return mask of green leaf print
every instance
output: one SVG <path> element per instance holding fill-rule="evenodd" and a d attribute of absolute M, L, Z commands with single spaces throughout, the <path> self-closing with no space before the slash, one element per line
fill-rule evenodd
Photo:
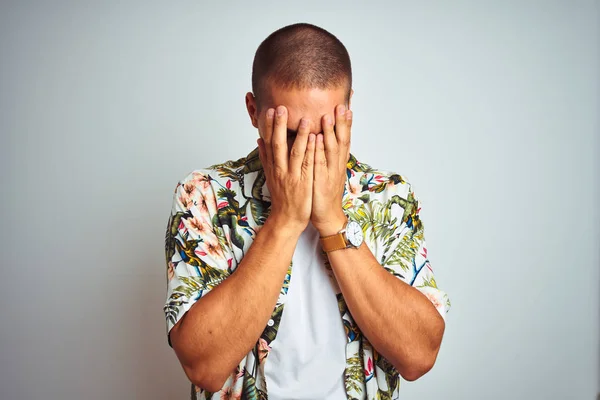
<path fill-rule="evenodd" d="M 174 254 L 175 254 L 176 244 L 175 244 L 178 231 L 178 227 L 181 221 L 184 216 L 189 217 L 193 216 L 189 211 L 185 213 L 183 212 L 178 212 L 170 217 L 169 219 L 165 237 L 165 253 L 167 266 L 170 261 L 171 261 Z"/>
<path fill-rule="evenodd" d="M 274 321 L 271 326 L 267 325 L 264 330 L 261 336 L 266 342 L 270 345 L 273 340 L 275 339 L 279 326 L 283 310 L 283 304 L 278 304 L 275 308 L 270 319 Z"/>
<path fill-rule="evenodd" d="M 250 206 L 252 217 L 258 226 L 264 225 L 269 214 L 267 208 L 269 205 L 269 203 L 259 200 L 252 198 L 254 199 L 250 199 Z"/>
<path fill-rule="evenodd" d="M 214 269 L 216 270 L 219 277 L 218 279 L 206 280 L 204 278 L 196 276 L 187 277 L 183 276 L 179 278 L 182 284 L 174 289 L 172 293 L 169 297 L 164 308 L 167 320 L 174 324 L 176 323 L 176 319 L 180 309 L 184 304 L 188 304 L 191 299 L 199 295 L 202 291 L 211 289 L 225 279 L 228 274 L 222 271 Z"/>
<path fill-rule="evenodd" d="M 232 207 L 236 214 L 240 212 L 239 202 L 236 199 L 236 192 L 230 189 L 226 188 L 220 188 L 217 193 L 219 200 L 226 199 L 229 205 L 229 207 Z"/>
<path fill-rule="evenodd" d="M 385 377 L 387 386 L 389 390 L 387 391 L 390 395 L 395 392 L 399 383 L 399 374 L 395 367 L 386 359 L 379 353 L 373 348 L 373 355 L 376 366 L 384 372 Z"/>
<path fill-rule="evenodd" d="M 248 174 L 257 171 L 262 170 L 262 165 L 259 157 L 258 146 L 245 158 L 244 157 L 243 167 L 241 171 L 244 174 Z"/>
<path fill-rule="evenodd" d="M 392 395 L 388 392 L 382 390 L 378 388 L 377 391 L 376 399 L 379 400 L 392 400 Z"/>
<path fill-rule="evenodd" d="M 361 394 L 364 380 L 364 375 L 361 357 L 358 354 L 355 356 L 347 359 L 347 364 L 345 372 L 345 385 L 346 393 L 356 392 Z"/>
<path fill-rule="evenodd" d="M 431 275 L 430 279 L 424 278 L 423 283 L 417 287 L 430 287 L 435 288 L 437 289 L 438 287 L 434 277 L 432 276 Z"/>
<path fill-rule="evenodd" d="M 253 198 L 258 199 L 262 199 L 263 197 L 263 192 L 262 194 L 263 187 L 266 181 L 266 176 L 262 170 L 257 172 L 257 176 L 252 186 L 252 194 Z"/>
<path fill-rule="evenodd" d="M 235 161 L 231 160 L 221 164 L 217 164 L 210 167 L 207 169 L 215 170 L 219 176 L 219 177 L 229 179 L 233 181 L 239 182 L 243 177 L 238 171 L 241 166 L 245 164 L 245 157 Z"/>
<path fill-rule="evenodd" d="M 243 382 L 243 386 L 242 399 L 247 400 L 258 400 L 259 396 L 258 391 L 256 387 L 256 383 L 255 379 L 248 371 L 244 370 Z"/>

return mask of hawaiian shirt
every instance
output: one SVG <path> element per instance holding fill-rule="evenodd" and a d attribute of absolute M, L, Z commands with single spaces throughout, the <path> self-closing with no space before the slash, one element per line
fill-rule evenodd
<path fill-rule="evenodd" d="M 258 149 L 254 149 L 247 157 L 195 171 L 177 184 L 165 239 L 168 288 L 165 310 L 168 332 L 195 302 L 234 273 L 268 216 L 271 204 L 265 176 L 258 154 Z M 347 164 L 347 176 L 342 204 L 345 214 L 362 226 L 366 244 L 379 263 L 391 274 L 420 290 L 434 305 L 444 318 L 451 305 L 447 295 L 438 288 L 428 259 L 422 222 L 419 217 L 420 205 L 409 183 L 399 174 L 375 170 L 351 155 Z M 326 258 L 322 257 L 336 291 L 339 310 L 347 338 L 346 351 L 345 387 L 348 399 L 394 399 L 398 397 L 400 378 L 398 371 L 372 346 L 354 321 Z M 264 369 L 270 350 L 276 341 L 280 320 L 285 308 L 286 297 L 292 274 L 291 263 L 270 320 L 254 347 L 232 372 L 220 392 L 212 393 L 192 384 L 192 399 L 268 399 Z"/>

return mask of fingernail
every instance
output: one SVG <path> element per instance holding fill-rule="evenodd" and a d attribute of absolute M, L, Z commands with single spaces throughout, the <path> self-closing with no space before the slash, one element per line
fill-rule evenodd
<path fill-rule="evenodd" d="M 267 110 L 267 117 L 271 118 L 271 116 L 272 118 L 274 114 L 274 110 L 271 108 Z"/>
<path fill-rule="evenodd" d="M 333 124 L 332 123 L 332 121 L 331 116 L 327 115 L 326 116 L 326 123 L 329 125 Z"/>
<path fill-rule="evenodd" d="M 315 135 L 311 133 L 310 135 L 309 133 L 309 141 L 312 142 L 315 140 Z"/>
<path fill-rule="evenodd" d="M 308 125 L 308 121 L 306 119 L 302 118 L 300 122 L 300 127 L 302 128 L 306 128 Z"/>
<path fill-rule="evenodd" d="M 345 105 L 340 105 L 339 109 L 338 109 L 340 114 L 343 115 L 344 115 L 345 111 L 346 113 L 346 109 Z"/>
<path fill-rule="evenodd" d="M 284 114 L 285 110 L 283 106 L 278 106 L 277 109 L 277 115 L 280 116 Z"/>

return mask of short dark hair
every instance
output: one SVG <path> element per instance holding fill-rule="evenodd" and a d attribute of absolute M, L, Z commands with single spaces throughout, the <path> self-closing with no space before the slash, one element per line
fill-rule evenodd
<path fill-rule="evenodd" d="M 326 89 L 336 88 L 342 85 L 347 85 L 349 98 L 352 85 L 352 75 L 350 57 L 344 45 L 334 35 L 322 28 L 306 23 L 299 23 L 284 27 L 270 34 L 260 45 L 255 54 L 252 71 L 252 89 L 257 101 L 260 110 L 260 101 L 264 96 L 267 85 L 271 85 L 284 89 L 309 89 L 313 88 Z"/>

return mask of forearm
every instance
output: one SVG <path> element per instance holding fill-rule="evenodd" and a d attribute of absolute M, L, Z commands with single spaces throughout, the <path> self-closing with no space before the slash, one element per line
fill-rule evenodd
<path fill-rule="evenodd" d="M 444 321 L 430 301 L 416 289 L 390 274 L 379 264 L 365 244 L 358 249 L 348 249 L 329 252 L 329 260 L 350 311 L 355 321 L 377 351 L 393 364 L 405 379 L 413 381 L 428 371 L 433 365 L 439 349 L 444 329 Z"/>
<path fill-rule="evenodd" d="M 273 218 L 268 218 L 243 259 L 233 274 L 203 297 L 197 301 L 171 331 L 171 340 L 173 347 L 189 378 L 195 383 L 211 391 L 218 390 L 243 357 L 250 351 L 267 324 L 277 300 L 300 233 L 295 229 L 278 225 L 277 220 Z"/>

